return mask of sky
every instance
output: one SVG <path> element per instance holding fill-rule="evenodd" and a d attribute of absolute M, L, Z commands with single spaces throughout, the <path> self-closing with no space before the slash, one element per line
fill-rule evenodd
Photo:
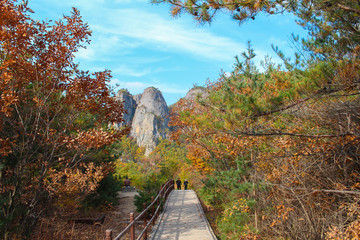
<path fill-rule="evenodd" d="M 173 18 L 170 14 L 170 6 L 166 4 L 157 5 L 151 4 L 149 0 L 29 0 L 29 6 L 35 13 L 30 17 L 40 20 L 57 20 L 70 13 L 73 6 L 79 10 L 84 22 L 87 22 L 92 32 L 91 42 L 86 49 L 81 49 L 76 55 L 75 62 L 79 63 L 82 70 L 88 70 L 92 72 L 110 69 L 113 77 L 110 83 L 115 92 L 122 88 L 126 89 L 133 95 L 141 93 L 148 87 L 156 87 L 161 91 L 168 105 L 172 104 L 184 97 L 189 90 L 195 86 L 204 86 L 208 80 L 215 81 L 219 78 L 221 72 L 231 72 L 234 64 L 236 55 L 240 56 L 242 52 L 246 50 L 247 42 L 250 40 L 257 56 L 254 61 L 261 71 L 260 63 L 266 55 L 270 56 L 275 63 L 282 63 L 271 48 L 272 43 L 291 57 L 293 52 L 289 39 L 292 33 L 302 36 L 306 35 L 305 31 L 295 23 L 295 18 L 290 14 L 270 16 L 264 14 L 257 16 L 254 20 L 248 21 L 241 25 L 231 19 L 230 15 L 225 13 L 217 15 L 214 21 L 210 24 L 201 25 L 194 21 L 191 16 L 184 14 L 177 18 Z"/>

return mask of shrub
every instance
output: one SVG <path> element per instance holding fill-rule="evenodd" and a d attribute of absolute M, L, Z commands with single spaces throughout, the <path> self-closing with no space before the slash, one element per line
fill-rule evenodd
<path fill-rule="evenodd" d="M 112 174 L 108 174 L 106 177 L 101 180 L 97 189 L 95 192 L 87 196 L 85 200 L 82 203 L 81 209 L 86 213 L 91 209 L 98 208 L 110 208 L 119 204 L 119 201 L 117 197 L 118 195 L 118 191 L 121 191 L 122 185 L 122 183 L 116 180 Z"/>
<path fill-rule="evenodd" d="M 139 213 L 140 212 L 144 210 L 143 205 L 145 202 L 147 207 L 151 202 L 151 198 L 153 197 L 155 198 L 158 193 L 158 192 L 160 189 L 161 184 L 160 181 L 153 177 L 154 174 L 151 174 L 147 179 L 143 187 L 143 190 L 138 192 L 139 194 L 135 196 L 134 205 L 135 203 L 136 209 Z M 160 201 L 163 202 L 163 200 Z"/>

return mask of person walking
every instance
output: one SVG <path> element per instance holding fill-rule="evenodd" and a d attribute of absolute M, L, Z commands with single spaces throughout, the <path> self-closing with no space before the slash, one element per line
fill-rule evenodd
<path fill-rule="evenodd" d="M 181 185 L 182 183 L 180 179 L 178 178 L 176 182 L 177 188 L 177 190 L 181 190 Z"/>
<path fill-rule="evenodd" d="M 130 188 L 131 181 L 127 178 L 129 177 L 126 177 L 125 181 L 124 179 L 124 185 L 126 189 Z"/>
<path fill-rule="evenodd" d="M 188 180 L 185 179 L 184 184 L 184 190 L 187 190 L 188 186 Z"/>

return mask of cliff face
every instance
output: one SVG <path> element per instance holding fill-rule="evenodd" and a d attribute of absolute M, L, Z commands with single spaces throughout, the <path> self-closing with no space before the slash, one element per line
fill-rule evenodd
<path fill-rule="evenodd" d="M 145 155 L 149 154 L 154 150 L 158 143 L 160 138 L 168 139 L 170 130 L 168 125 L 169 121 L 169 109 L 160 91 L 153 87 L 146 88 L 142 94 L 132 95 L 126 90 L 122 89 L 118 91 L 116 98 L 118 101 L 123 103 L 124 108 L 127 112 L 123 117 L 125 122 L 114 124 L 117 127 L 121 127 L 127 125 L 131 127 L 130 135 L 137 141 L 138 146 L 146 148 Z M 191 104 L 198 99 L 207 98 L 207 93 L 205 88 L 195 87 L 188 92 L 184 98 L 187 104 Z"/>
<path fill-rule="evenodd" d="M 131 125 L 135 112 L 137 105 L 137 104 L 133 97 L 127 90 L 123 89 L 122 89 L 118 91 L 116 95 L 116 99 L 117 101 L 122 103 L 124 108 L 126 111 L 126 112 L 123 116 L 123 118 L 124 122 L 120 123 L 114 123 L 115 127 L 120 128 L 124 126 L 125 125 Z"/>
<path fill-rule="evenodd" d="M 154 150 L 160 138 L 168 138 L 169 128 L 168 129 L 169 115 L 169 110 L 167 105 L 160 91 L 155 88 L 151 87 L 146 89 L 145 89 L 143 93 L 136 109 L 131 128 L 131 135 L 137 140 L 137 144 L 141 147 L 145 146 L 146 148 L 145 155 L 147 155 Z"/>
<path fill-rule="evenodd" d="M 133 98 L 135 100 L 136 104 L 139 104 L 140 100 L 142 96 L 142 94 L 136 94 L 138 95 L 134 95 Z"/>
<path fill-rule="evenodd" d="M 124 108 L 127 112 L 124 116 L 124 122 L 115 124 L 116 127 L 121 127 L 125 125 L 131 126 L 131 131 L 130 135 L 136 139 L 138 146 L 146 148 L 145 154 L 147 155 L 154 150 L 158 143 L 160 138 L 168 138 L 169 128 L 168 129 L 169 115 L 169 109 L 160 91 L 155 88 L 151 87 L 144 90 L 144 93 L 133 96 L 126 90 L 122 89 L 117 93 L 116 99 L 124 104 Z"/>

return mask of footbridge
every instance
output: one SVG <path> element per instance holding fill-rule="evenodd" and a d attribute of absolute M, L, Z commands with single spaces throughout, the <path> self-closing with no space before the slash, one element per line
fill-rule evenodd
<path fill-rule="evenodd" d="M 192 190 L 173 190 L 165 204 L 164 212 L 160 216 L 157 223 L 154 227 L 150 236 L 150 240 L 215 240 L 216 238 L 206 218 L 196 193 Z"/>

